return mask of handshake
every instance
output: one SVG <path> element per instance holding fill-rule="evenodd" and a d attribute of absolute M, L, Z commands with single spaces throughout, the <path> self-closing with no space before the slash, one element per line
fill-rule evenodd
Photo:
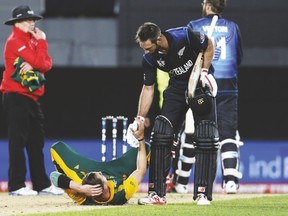
<path fill-rule="evenodd" d="M 127 142 L 131 147 L 135 148 L 139 147 L 139 145 L 140 141 L 144 140 L 144 126 L 145 118 L 141 116 L 137 116 L 134 121 L 133 123 L 129 124 L 127 131 L 126 138 L 127 138 Z"/>

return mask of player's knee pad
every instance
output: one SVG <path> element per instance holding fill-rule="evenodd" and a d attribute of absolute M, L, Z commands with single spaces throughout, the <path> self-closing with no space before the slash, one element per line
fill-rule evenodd
<path fill-rule="evenodd" d="M 219 142 L 218 144 L 219 139 L 219 135 L 217 125 L 214 121 L 206 120 L 202 120 L 196 127 L 194 141 L 195 139 L 195 148 L 198 149 L 218 149 L 219 147 Z"/>
<path fill-rule="evenodd" d="M 162 115 L 158 115 L 155 119 L 155 120 L 151 135 L 151 144 L 159 145 L 163 145 L 165 146 L 169 145 L 171 147 L 173 143 L 174 137 L 174 132 L 173 127 L 171 123 L 166 117 Z"/>
<path fill-rule="evenodd" d="M 242 142 L 238 140 L 230 139 L 226 139 L 220 142 L 221 158 L 222 174 L 224 179 L 228 176 L 232 176 L 236 178 L 236 180 L 242 178 L 242 174 L 239 170 L 240 160 L 240 156 L 239 147 L 243 145 L 243 142 Z"/>
<path fill-rule="evenodd" d="M 160 115 L 156 117 L 151 135 L 151 157 L 150 172 L 156 173 L 152 180 L 154 183 L 154 188 L 156 192 L 159 196 L 164 196 L 166 193 L 166 176 L 168 175 L 171 163 L 171 148 L 173 144 L 174 138 L 174 132 L 173 127 L 171 123 L 165 116 Z"/>

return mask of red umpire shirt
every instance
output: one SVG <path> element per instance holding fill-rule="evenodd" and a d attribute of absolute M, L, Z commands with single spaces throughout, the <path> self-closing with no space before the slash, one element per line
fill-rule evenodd
<path fill-rule="evenodd" d="M 11 76 L 14 72 L 14 62 L 17 57 L 21 57 L 24 61 L 29 63 L 34 69 L 39 71 L 44 78 L 44 73 L 48 71 L 52 68 L 52 60 L 48 53 L 48 45 L 46 40 L 42 39 L 36 40 L 30 33 L 26 33 L 14 26 L 11 34 L 7 40 L 4 49 L 4 62 L 5 68 L 2 81 L 0 88 L 3 94 L 10 92 L 16 92 L 31 98 L 37 102 L 38 98 L 44 94 L 44 84 L 40 88 L 33 92 L 29 92 L 29 90 L 16 81 L 11 78 Z"/>

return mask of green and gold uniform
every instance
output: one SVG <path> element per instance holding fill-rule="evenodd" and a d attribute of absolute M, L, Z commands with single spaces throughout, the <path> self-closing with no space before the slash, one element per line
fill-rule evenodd
<path fill-rule="evenodd" d="M 82 194 L 76 192 L 70 189 L 66 189 L 65 191 L 72 200 L 78 204 L 83 205 L 121 205 L 126 203 L 138 190 L 138 183 L 133 177 L 129 177 L 132 172 L 136 170 L 136 165 L 138 150 L 137 148 L 132 148 L 119 158 L 108 162 L 99 162 L 85 157 L 78 153 L 65 143 L 61 142 L 57 142 L 51 146 L 51 152 L 52 160 L 55 165 L 57 171 L 66 175 L 74 181 L 80 184 L 82 183 L 82 179 L 87 172 L 101 172 L 107 179 L 111 195 L 108 201 L 104 202 L 99 202 Z M 146 152 L 150 152 L 150 148 L 149 144 L 146 144 Z"/>

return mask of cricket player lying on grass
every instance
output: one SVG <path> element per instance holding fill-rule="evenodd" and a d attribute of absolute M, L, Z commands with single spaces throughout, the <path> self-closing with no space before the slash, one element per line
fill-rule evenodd
<path fill-rule="evenodd" d="M 57 172 L 55 171 L 50 174 L 51 181 L 56 186 L 62 188 L 73 201 L 80 205 L 124 205 L 137 191 L 139 185 L 146 173 L 147 164 L 147 160 L 149 157 L 146 152 L 150 152 L 150 146 L 145 144 L 144 135 L 144 121 L 142 121 L 140 117 L 135 118 L 138 127 L 134 129 L 128 128 L 137 140 L 139 141 L 138 148 L 132 148 L 119 158 L 108 162 L 99 162 L 85 157 L 77 153 L 66 144 L 62 142 L 57 142 L 51 146 L 51 150 L 52 160 L 55 165 Z"/>

